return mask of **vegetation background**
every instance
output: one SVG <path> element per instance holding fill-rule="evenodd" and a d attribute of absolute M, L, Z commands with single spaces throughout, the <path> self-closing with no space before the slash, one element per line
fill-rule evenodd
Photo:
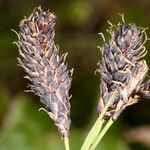
<path fill-rule="evenodd" d="M 102 32 L 108 36 L 106 32 L 108 25 L 107 20 L 109 20 L 113 23 L 117 24 L 121 19 L 118 13 L 124 13 L 126 22 L 133 22 L 144 27 L 150 27 L 150 0 L 0 0 L 0 150 L 63 150 L 64 146 L 56 129 L 49 117 L 43 112 L 38 112 L 38 110 L 41 106 L 39 102 L 39 98 L 29 93 L 24 93 L 24 90 L 27 89 L 28 81 L 23 78 L 24 74 L 23 69 L 17 66 L 17 61 L 18 51 L 16 46 L 11 43 L 17 39 L 16 35 L 10 30 L 12 29 L 19 31 L 18 25 L 23 16 L 29 16 L 35 7 L 41 5 L 44 10 L 49 9 L 57 15 L 56 32 L 55 40 L 59 45 L 62 53 L 69 52 L 68 59 L 69 68 L 74 67 L 73 84 L 70 92 L 73 96 L 71 99 L 71 111 L 72 123 L 70 139 L 71 149 L 75 150 L 79 149 L 88 131 L 97 117 L 96 111 L 97 103 L 99 96 L 99 83 L 100 75 L 93 75 L 97 67 L 96 65 L 100 58 L 100 53 L 97 48 L 97 46 L 102 44 L 102 39 L 98 36 L 98 32 Z M 150 150 L 150 100 L 143 100 L 135 105 L 126 109 L 119 118 L 103 139 L 98 149 L 105 150 Z M 150 46 L 149 41 L 146 46 L 148 51 L 146 58 L 148 65 L 150 65 Z M 150 30 L 147 30 L 148 37 L 149 36 Z"/>

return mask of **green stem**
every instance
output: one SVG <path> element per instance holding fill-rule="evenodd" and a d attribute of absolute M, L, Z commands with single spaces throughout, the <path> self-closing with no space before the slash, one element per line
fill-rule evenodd
<path fill-rule="evenodd" d="M 81 150 L 88 150 L 91 144 L 95 139 L 95 138 L 98 134 L 101 129 L 103 123 L 102 122 L 100 116 L 96 121 L 94 125 L 86 138 L 86 139 L 81 148 Z"/>
<path fill-rule="evenodd" d="M 117 92 L 118 88 L 116 88 L 116 89 L 112 94 L 110 98 L 109 97 L 108 101 L 101 114 L 98 118 L 90 131 L 85 140 L 81 148 L 81 150 L 88 150 L 92 144 L 96 139 L 100 132 L 103 122 L 103 118 L 106 112 L 115 96 L 115 95 Z"/>
<path fill-rule="evenodd" d="M 70 150 L 69 145 L 69 139 L 67 138 L 64 139 L 65 150 Z"/>
<path fill-rule="evenodd" d="M 91 147 L 90 150 L 94 150 L 103 137 L 107 131 L 113 123 L 114 121 L 113 122 L 112 118 L 110 118 L 106 125 L 104 127 L 99 134 L 96 140 Z"/>

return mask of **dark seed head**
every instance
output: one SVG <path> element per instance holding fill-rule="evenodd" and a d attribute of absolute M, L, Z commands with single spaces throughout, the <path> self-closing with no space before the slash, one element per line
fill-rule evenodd
<path fill-rule="evenodd" d="M 130 97 L 135 90 L 136 88 L 140 86 L 148 70 L 148 67 L 145 61 L 141 61 L 142 58 L 146 55 L 146 51 L 144 45 L 143 47 L 144 42 L 148 39 L 143 40 L 144 38 L 144 31 L 138 27 L 134 24 L 120 24 L 116 27 L 112 27 L 110 31 L 109 31 L 111 38 L 108 44 L 107 44 L 104 39 L 104 44 L 102 50 L 102 60 L 98 65 L 101 72 L 100 97 L 101 95 L 100 101 L 99 99 L 98 110 L 98 111 L 100 115 L 106 105 L 110 97 L 117 88 L 117 92 L 114 97 L 115 97 L 112 101 L 110 106 L 106 113 L 104 119 L 112 117 L 115 119 L 118 117 L 122 110 L 124 110 L 127 105 L 130 105 Z M 148 95 L 149 93 L 150 92 L 143 91 L 143 94 Z M 132 104 L 138 101 L 137 100 L 136 98 L 135 101 L 132 101 Z M 140 87 L 141 91 L 144 85 Z M 145 88 L 146 91 L 149 88 Z M 142 92 L 138 92 L 142 94 Z"/>
<path fill-rule="evenodd" d="M 31 82 L 32 86 L 32 90 L 36 95 L 40 96 L 40 100 L 49 115 L 54 121 L 58 128 L 62 137 L 64 138 L 68 137 L 71 120 L 70 117 L 69 88 L 70 90 L 72 78 L 71 74 L 68 70 L 63 59 L 65 55 L 61 56 L 59 54 L 59 49 L 55 46 L 54 41 L 54 34 L 55 36 L 54 28 L 56 17 L 54 14 L 49 11 L 45 12 L 39 7 L 34 10 L 28 18 L 26 18 L 20 22 L 20 28 L 18 46 L 19 44 L 19 52 L 20 56 L 19 63 L 25 70 L 28 75 L 28 78 Z"/>

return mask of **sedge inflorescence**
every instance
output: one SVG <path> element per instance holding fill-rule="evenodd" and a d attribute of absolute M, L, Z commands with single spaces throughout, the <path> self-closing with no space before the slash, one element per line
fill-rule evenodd
<path fill-rule="evenodd" d="M 115 121 L 122 111 L 129 105 L 136 103 L 140 98 L 144 96 L 149 98 L 150 94 L 149 82 L 142 84 L 148 70 L 148 67 L 145 60 L 143 58 L 147 53 L 146 49 L 144 45 L 147 40 L 147 35 L 146 37 L 145 29 L 138 27 L 134 24 L 128 24 L 124 23 L 115 26 L 111 24 L 110 28 L 108 31 L 110 34 L 110 39 L 108 43 L 105 40 L 103 34 L 101 34 L 103 38 L 104 42 L 102 49 L 101 47 L 102 55 L 102 59 L 98 64 L 101 77 L 100 92 L 100 99 L 98 105 L 98 112 L 100 115 L 112 94 L 115 94 L 114 98 L 111 102 L 109 107 L 104 117 L 104 121 L 111 117 Z M 114 93 L 115 89 L 117 92 Z"/>
<path fill-rule="evenodd" d="M 65 63 L 65 59 L 67 54 L 60 55 L 58 47 L 54 44 L 54 34 L 55 36 L 54 28 L 56 17 L 54 14 L 49 11 L 44 12 L 40 7 L 36 7 L 30 16 L 24 19 L 20 23 L 20 31 L 18 34 L 19 39 L 17 43 L 18 43 L 20 57 L 18 58 L 20 66 L 23 67 L 27 74 L 26 78 L 31 81 L 31 91 L 40 97 L 40 102 L 44 105 L 44 109 L 53 120 L 57 126 L 63 139 L 69 136 L 70 125 L 71 121 L 70 116 L 70 104 L 69 100 L 70 98 L 69 94 L 69 90 L 71 86 L 72 76 L 72 70 L 69 71 Z"/>
<path fill-rule="evenodd" d="M 112 123 L 117 119 L 120 114 L 126 107 L 135 103 L 144 98 L 150 99 L 150 80 L 144 81 L 149 68 L 144 58 L 147 52 L 147 51 L 144 45 L 148 39 L 144 28 L 139 27 L 134 24 L 126 24 L 123 17 L 123 23 L 116 25 L 118 26 L 112 25 L 109 21 L 110 27 L 108 31 L 110 34 L 110 39 L 107 43 L 102 33 L 101 35 L 104 42 L 103 46 L 101 47 L 102 57 L 98 64 L 98 68 L 101 77 L 100 90 L 100 96 L 98 104 L 98 112 L 99 116 L 97 120 L 86 138 L 81 149 L 83 150 L 94 149 L 102 138 Z M 24 68 L 27 75 L 24 77 L 31 81 L 30 87 L 30 91 L 40 97 L 40 100 L 44 107 L 40 109 L 45 111 L 55 123 L 65 144 L 66 150 L 69 150 L 69 142 L 68 138 L 70 131 L 71 118 L 70 117 L 70 105 L 69 98 L 70 100 L 69 91 L 71 86 L 72 80 L 73 69 L 68 70 L 66 63 L 66 59 L 67 53 L 60 55 L 59 50 L 54 41 L 56 16 L 48 10 L 49 11 L 43 11 L 40 7 L 36 7 L 29 17 L 25 17 L 20 23 L 20 30 L 18 34 L 18 40 L 16 43 L 19 49 L 19 58 L 18 56 L 19 65 Z M 106 125 L 102 126 L 105 121 Z"/>

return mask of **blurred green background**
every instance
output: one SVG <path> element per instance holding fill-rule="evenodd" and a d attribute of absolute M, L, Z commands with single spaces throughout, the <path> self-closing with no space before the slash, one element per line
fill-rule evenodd
<path fill-rule="evenodd" d="M 99 75 L 93 75 L 97 67 L 96 65 L 100 58 L 100 53 L 97 48 L 97 46 L 102 44 L 102 39 L 98 36 L 98 32 L 102 32 L 107 35 L 106 30 L 108 27 L 107 19 L 116 24 L 122 20 L 118 13 L 124 13 L 126 22 L 133 22 L 144 27 L 150 27 L 150 0 L 23 0 L 0 0 L 0 150 L 63 150 L 64 146 L 57 131 L 57 129 L 47 115 L 43 112 L 38 112 L 38 110 L 41 106 L 39 102 L 39 98 L 29 93 L 24 93 L 24 90 L 27 89 L 28 81 L 22 78 L 25 74 L 21 68 L 17 66 L 17 61 L 18 51 L 16 46 L 11 43 L 17 39 L 16 35 L 10 30 L 12 29 L 19 31 L 18 25 L 23 16 L 28 16 L 36 6 L 41 5 L 44 10 L 49 9 L 57 15 L 56 32 L 55 42 L 59 44 L 61 52 L 69 52 L 67 60 L 70 68 L 74 67 L 73 84 L 70 92 L 73 96 L 71 99 L 71 111 L 72 123 L 70 139 L 71 149 L 75 150 L 79 149 L 87 133 L 97 116 L 96 111 L 97 103 L 99 95 Z M 105 136 L 97 149 L 104 150 L 150 150 L 150 101 L 144 100 L 137 104 L 128 108 L 124 111 L 116 122 Z M 148 52 L 146 59 L 148 64 L 150 64 L 150 49 L 149 41 L 146 45 Z M 150 30 L 147 30 L 149 36 Z"/>

